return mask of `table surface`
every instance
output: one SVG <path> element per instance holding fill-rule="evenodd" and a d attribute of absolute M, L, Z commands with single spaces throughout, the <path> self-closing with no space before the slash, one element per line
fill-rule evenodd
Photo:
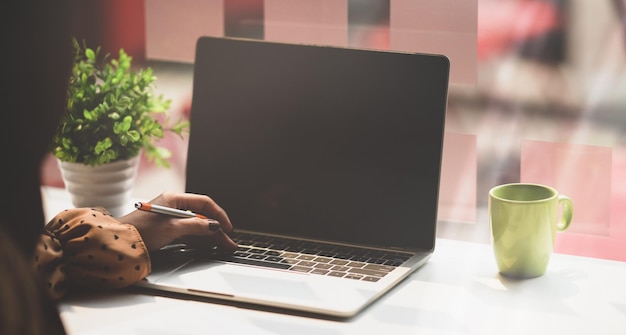
<path fill-rule="evenodd" d="M 354 318 L 339 321 L 211 301 L 198 301 L 151 295 L 125 290 L 71 297 L 60 304 L 61 317 L 70 334 L 203 334 L 214 331 L 223 334 L 343 334 L 372 334 L 378 331 L 396 334 L 626 334 L 626 263 L 621 262 L 559 254 L 553 254 L 545 275 L 534 279 L 512 280 L 499 275 L 490 245 L 443 239 L 438 239 L 433 257 L 420 269 L 387 294 Z M 44 206 L 48 217 L 65 208 L 70 207 L 69 197 L 63 189 L 43 188 Z"/>

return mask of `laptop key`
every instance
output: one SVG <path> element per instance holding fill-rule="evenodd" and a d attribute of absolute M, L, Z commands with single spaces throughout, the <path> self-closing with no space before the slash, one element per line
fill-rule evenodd
<path fill-rule="evenodd" d="M 291 252 L 286 252 L 279 255 L 285 258 L 294 258 L 298 257 L 299 254 Z"/>
<path fill-rule="evenodd" d="M 288 264 L 295 264 L 299 262 L 299 260 L 295 259 L 284 259 L 280 262 Z"/>
<path fill-rule="evenodd" d="M 390 272 L 396 268 L 395 266 L 384 265 L 372 264 L 368 264 L 363 268 L 370 270 L 384 272 Z"/>
<path fill-rule="evenodd" d="M 278 251 L 279 250 L 285 250 L 288 246 L 282 243 L 277 241 L 276 243 L 272 244 L 271 248 Z"/>
<path fill-rule="evenodd" d="M 253 254 L 248 257 L 248 258 L 255 259 L 264 259 L 268 256 L 257 254 Z"/>
<path fill-rule="evenodd" d="M 362 279 L 364 281 L 372 282 L 376 282 L 380 280 L 380 278 L 378 277 L 371 277 L 367 276 Z"/>
<path fill-rule="evenodd" d="M 313 267 L 317 264 L 315 262 L 305 261 L 301 261 L 296 264 L 299 266 Z"/>
<path fill-rule="evenodd" d="M 279 262 L 283 261 L 283 258 L 281 257 L 274 256 L 270 256 L 264 259 L 269 262 Z"/>
<path fill-rule="evenodd" d="M 313 261 L 323 263 L 328 263 L 333 259 L 326 257 L 317 257 L 313 259 Z"/>
<path fill-rule="evenodd" d="M 315 256 L 307 255 L 301 255 L 295 258 L 308 261 L 315 259 Z"/>
<path fill-rule="evenodd" d="M 318 263 L 313 267 L 320 269 L 325 269 L 325 270 L 329 269 L 333 267 L 333 265 L 324 263 Z"/>
<path fill-rule="evenodd" d="M 249 258 L 231 257 L 227 257 L 222 259 L 224 261 L 237 263 L 241 264 L 259 266 L 286 270 L 290 268 L 292 265 L 285 263 L 281 263 L 269 262 L 262 260 L 257 260 Z"/>
<path fill-rule="evenodd" d="M 347 266 L 352 267 L 360 268 L 365 266 L 367 264 L 363 262 L 359 262 L 353 261 L 355 262 L 351 262 L 347 264 Z"/>
<path fill-rule="evenodd" d="M 321 275 L 325 275 L 330 272 L 329 271 L 324 269 L 315 268 L 309 273 Z"/>
<path fill-rule="evenodd" d="M 336 253 L 335 252 L 327 251 L 323 251 L 318 253 L 318 256 L 326 257 L 330 258 L 335 257 Z"/>
<path fill-rule="evenodd" d="M 371 259 L 369 257 L 365 257 L 361 256 L 362 257 L 354 257 L 351 259 L 357 262 L 367 262 Z"/>
<path fill-rule="evenodd" d="M 328 276 L 337 277 L 342 277 L 347 273 L 341 272 L 332 271 L 327 274 Z"/>
<path fill-rule="evenodd" d="M 377 271 L 364 269 L 358 268 L 353 268 L 349 270 L 350 273 L 359 274 L 375 277 L 380 277 L 378 278 L 385 276 L 388 272 Z"/>
<path fill-rule="evenodd" d="M 373 264 L 383 264 L 387 261 L 383 259 L 371 259 L 367 262 Z"/>
<path fill-rule="evenodd" d="M 304 272 L 306 273 L 312 270 L 312 268 L 301 266 L 297 266 L 297 265 L 292 267 L 288 270 L 299 272 Z"/>

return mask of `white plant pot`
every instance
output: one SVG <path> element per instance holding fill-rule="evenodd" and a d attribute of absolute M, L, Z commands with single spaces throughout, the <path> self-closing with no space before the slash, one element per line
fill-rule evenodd
<path fill-rule="evenodd" d="M 91 166 L 80 163 L 72 163 L 57 160 L 66 189 L 71 195 L 72 202 L 75 207 L 91 207 L 98 206 L 106 208 L 115 218 L 124 215 L 128 209 L 137 173 L 138 166 L 140 161 L 139 156 L 137 156 L 128 160 L 109 163 L 99 166 Z"/>

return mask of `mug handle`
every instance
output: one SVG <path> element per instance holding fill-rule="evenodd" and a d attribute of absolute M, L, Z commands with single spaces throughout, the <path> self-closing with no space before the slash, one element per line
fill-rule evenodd
<path fill-rule="evenodd" d="M 557 225 L 557 230 L 562 231 L 566 230 L 569 226 L 571 222 L 573 215 L 573 204 L 572 200 L 568 197 L 564 195 L 559 195 L 558 198 L 559 204 L 562 209 L 561 217 Z"/>

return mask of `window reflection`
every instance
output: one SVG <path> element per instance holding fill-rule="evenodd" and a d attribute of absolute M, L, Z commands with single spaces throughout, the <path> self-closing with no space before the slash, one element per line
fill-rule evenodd
<path fill-rule="evenodd" d="M 458 231 L 453 230 L 451 222 L 442 222 L 441 236 L 485 242 L 483 234 L 488 233 L 486 214 L 487 191 L 497 184 L 511 182 L 539 182 L 553 186 L 574 199 L 575 213 L 570 230 L 557 237 L 556 252 L 622 260 L 626 260 L 626 212 L 623 205 L 626 201 L 625 165 L 626 131 L 626 32 L 623 0 L 585 1 L 581 0 L 559 1 L 541 0 L 509 1 L 479 0 L 478 85 L 471 87 L 454 86 L 449 99 L 447 131 L 477 134 L 478 175 L 477 180 L 477 223 L 470 228 L 461 222 L 457 223 Z"/>

